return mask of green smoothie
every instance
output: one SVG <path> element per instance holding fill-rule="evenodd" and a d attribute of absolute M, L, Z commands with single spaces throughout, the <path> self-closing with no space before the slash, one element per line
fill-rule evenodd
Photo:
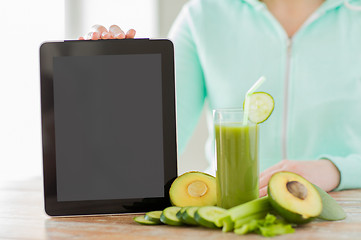
<path fill-rule="evenodd" d="M 215 142 L 217 166 L 216 178 L 217 182 L 217 205 L 227 209 L 254 199 L 258 198 L 259 194 L 258 185 L 259 187 L 258 170 L 258 125 L 250 125 L 244 126 L 240 123 L 224 123 L 220 124 L 215 124 Z"/>

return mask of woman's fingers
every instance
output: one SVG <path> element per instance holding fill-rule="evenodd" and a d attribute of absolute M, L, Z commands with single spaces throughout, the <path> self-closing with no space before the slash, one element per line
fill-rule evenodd
<path fill-rule="evenodd" d="M 102 38 L 108 34 L 109 36 L 109 33 L 105 27 L 101 25 L 95 25 L 91 27 L 91 31 L 88 33 L 83 37 L 79 37 L 79 40 L 98 40 Z"/>
<path fill-rule="evenodd" d="M 111 25 L 109 29 L 109 32 L 104 26 L 96 24 L 98 25 L 96 25 L 92 26 L 91 31 L 84 36 L 85 37 L 80 37 L 77 39 L 82 40 L 89 40 L 110 39 L 115 39 L 134 38 L 136 33 L 135 29 L 131 29 L 125 34 L 124 32 L 119 26 L 115 25 Z"/>
<path fill-rule="evenodd" d="M 277 169 L 272 170 L 274 171 L 267 172 L 267 174 L 264 174 L 261 178 L 260 176 L 259 188 L 261 189 L 267 186 L 269 181 L 269 180 L 273 174 L 278 172 L 283 170 L 279 168 Z"/>
<path fill-rule="evenodd" d="M 91 32 L 87 33 L 84 37 L 80 37 L 79 40 L 85 40 L 83 39 L 88 40 L 98 40 L 100 38 L 100 34 L 97 32 Z"/>
<path fill-rule="evenodd" d="M 262 177 L 270 172 L 274 172 L 273 171 L 278 169 L 283 168 L 288 164 L 289 160 L 283 160 L 279 162 L 278 163 L 271 167 L 270 167 L 264 171 L 260 174 L 260 177 Z"/>
<path fill-rule="evenodd" d="M 268 190 L 267 186 L 262 188 L 259 190 L 259 197 L 262 197 L 267 195 L 267 188 Z"/>
<path fill-rule="evenodd" d="M 134 38 L 136 33 L 137 32 L 133 29 L 130 29 L 126 34 L 126 38 Z"/>
<path fill-rule="evenodd" d="M 115 25 L 111 25 L 109 29 L 109 31 L 115 39 L 123 39 L 125 38 L 125 34 L 119 26 Z"/>
<path fill-rule="evenodd" d="M 92 32 L 97 33 L 99 34 L 97 36 L 99 37 L 96 39 L 91 39 L 93 40 L 97 40 L 101 38 L 102 38 L 108 34 L 108 30 L 103 26 L 98 24 L 94 25 L 93 25 L 91 29 Z"/>
<path fill-rule="evenodd" d="M 112 39 L 113 37 L 111 33 L 107 31 L 106 32 L 104 31 L 101 35 L 101 39 Z"/>
<path fill-rule="evenodd" d="M 261 189 L 267 186 L 269 181 L 269 180 L 273 174 L 284 170 L 287 166 L 289 162 L 288 160 L 284 160 L 267 169 L 260 174 L 260 179 L 259 188 Z"/>
<path fill-rule="evenodd" d="M 96 40 L 100 39 L 100 35 L 101 36 L 99 32 L 93 32 L 91 39 L 92 40 Z"/>

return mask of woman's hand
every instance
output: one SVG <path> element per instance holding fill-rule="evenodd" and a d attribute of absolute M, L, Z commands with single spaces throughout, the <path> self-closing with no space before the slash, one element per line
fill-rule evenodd
<path fill-rule="evenodd" d="M 260 174 L 260 185 L 259 189 L 260 197 L 267 195 L 267 188 L 268 182 L 270 178 L 274 173 L 282 171 L 286 171 L 293 172 L 300 175 L 312 183 L 315 184 L 324 190 L 328 192 L 334 189 L 339 185 L 340 179 L 340 174 L 337 168 L 331 161 L 324 159 L 308 161 L 302 161 L 284 160 L 273 166 L 267 169 Z"/>
<path fill-rule="evenodd" d="M 91 29 L 91 31 L 84 37 L 79 37 L 79 40 L 90 40 L 109 39 L 119 39 L 130 38 L 134 38 L 136 31 L 133 29 L 131 29 L 125 34 L 119 26 L 115 25 L 110 26 L 108 31 L 104 26 L 100 25 L 94 25 Z"/>

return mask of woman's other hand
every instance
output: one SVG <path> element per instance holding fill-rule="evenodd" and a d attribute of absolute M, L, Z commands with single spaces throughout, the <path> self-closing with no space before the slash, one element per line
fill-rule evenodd
<path fill-rule="evenodd" d="M 79 40 L 89 40 L 110 39 L 119 39 L 130 38 L 134 38 L 136 31 L 133 29 L 128 30 L 125 34 L 122 29 L 118 26 L 116 25 L 110 25 L 109 30 L 104 27 L 105 26 L 99 25 L 94 25 L 91 29 L 91 31 L 83 37 L 79 37 Z"/>
<path fill-rule="evenodd" d="M 337 168 L 331 161 L 324 159 L 319 159 L 321 160 L 305 161 L 284 160 L 273 166 L 267 169 L 260 174 L 260 180 L 259 191 L 260 197 L 267 195 L 267 186 L 270 178 L 274 173 L 282 171 L 286 171 L 293 172 L 303 177 L 312 183 L 315 184 L 327 192 L 332 190 L 336 188 L 339 184 L 340 180 L 340 174 Z"/>

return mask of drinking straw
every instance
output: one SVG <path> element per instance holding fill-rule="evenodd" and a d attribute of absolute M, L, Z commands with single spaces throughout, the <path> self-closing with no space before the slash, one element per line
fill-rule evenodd
<path fill-rule="evenodd" d="M 261 76 L 252 86 L 247 92 L 245 96 L 244 111 L 243 120 L 243 124 L 244 126 L 247 125 L 248 121 L 249 109 L 249 99 L 251 95 L 256 89 L 260 87 L 260 85 L 267 79 L 263 76 Z"/>

